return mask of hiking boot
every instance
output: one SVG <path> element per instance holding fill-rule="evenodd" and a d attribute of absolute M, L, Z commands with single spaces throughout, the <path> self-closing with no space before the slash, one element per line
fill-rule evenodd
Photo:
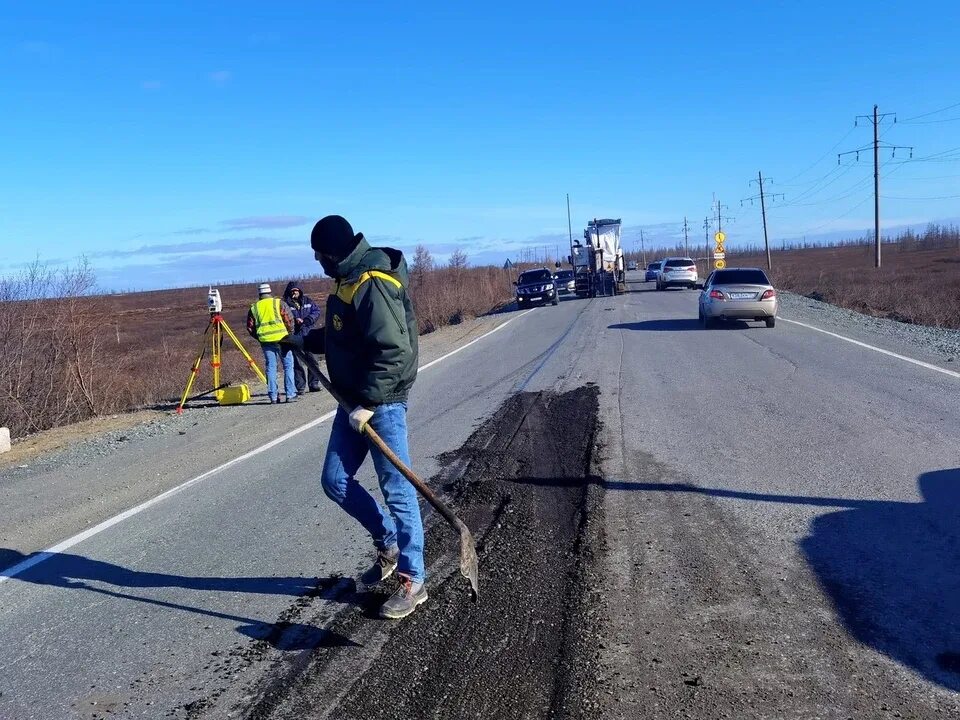
<path fill-rule="evenodd" d="M 429 599 L 424 583 L 414 583 L 408 576 L 399 575 L 400 585 L 394 593 L 380 608 L 380 618 L 397 619 L 403 618 L 413 613 L 416 607 Z"/>
<path fill-rule="evenodd" d="M 372 567 L 363 573 L 360 579 L 362 584 L 367 585 L 374 585 L 382 581 L 391 575 L 395 570 L 397 566 L 399 557 L 399 549 L 396 545 L 382 550 L 378 550 L 376 559 Z"/>

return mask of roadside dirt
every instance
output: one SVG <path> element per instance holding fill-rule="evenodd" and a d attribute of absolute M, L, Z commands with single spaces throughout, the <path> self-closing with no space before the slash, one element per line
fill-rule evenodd
<path fill-rule="evenodd" d="M 74 444 L 112 431 L 128 429 L 137 425 L 164 417 L 164 413 L 153 410 L 142 410 L 96 418 L 40 432 L 15 441 L 9 452 L 0 455 L 0 469 L 27 462 L 39 456 L 61 450 Z"/>
<path fill-rule="evenodd" d="M 391 588 L 353 596 L 357 606 L 342 612 L 327 626 L 315 649 L 278 663 L 265 681 L 232 710 L 251 720 L 298 718 L 376 719 L 424 717 L 599 718 L 600 698 L 606 693 L 598 675 L 600 574 L 594 570 L 603 547 L 602 491 L 592 468 L 598 403 L 597 388 L 586 387 L 562 394 L 528 392 L 514 396 L 456 452 L 442 458 L 444 469 L 436 479 L 477 536 L 481 565 L 480 604 L 470 604 L 465 584 L 451 563 L 458 550 L 449 529 L 433 521 L 428 530 L 429 601 L 408 619 L 394 624 L 374 619 L 375 609 Z"/>

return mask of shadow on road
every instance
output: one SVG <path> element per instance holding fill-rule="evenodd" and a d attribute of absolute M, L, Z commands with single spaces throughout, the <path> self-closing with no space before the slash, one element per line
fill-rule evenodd
<path fill-rule="evenodd" d="M 110 585 L 116 588 L 178 588 L 207 591 L 281 595 L 315 598 L 360 604 L 354 581 L 335 576 L 320 578 L 290 577 L 193 577 L 131 570 L 114 564 L 67 553 L 51 553 L 45 560 L 14 575 L 13 580 L 39 585 L 86 591 L 105 596 L 239 622 L 237 631 L 248 637 L 266 642 L 278 649 L 287 650 L 356 645 L 349 639 L 319 628 L 283 621 L 269 623 L 250 618 L 129 593 L 104 587 Z M 34 557 L 11 549 L 0 548 L 0 574 L 11 572 L 17 565 Z"/>
<path fill-rule="evenodd" d="M 799 546 L 832 603 L 841 622 L 855 639 L 951 691 L 960 691 L 960 468 L 927 472 L 917 478 L 922 502 L 910 502 L 782 495 L 745 492 L 683 484 L 606 481 L 599 478 L 520 478 L 513 482 L 538 485 L 602 484 L 606 490 L 702 494 L 711 497 L 839 509 L 817 517 Z"/>
<path fill-rule="evenodd" d="M 695 318 L 675 318 L 673 319 L 663 319 L 614 324 L 607 327 L 611 329 L 615 329 L 639 331 L 679 331 L 704 330 L 699 320 Z M 710 331 L 725 330 L 744 330 L 753 327 L 745 321 L 737 320 L 729 320 L 716 323 L 711 326 Z"/>
<path fill-rule="evenodd" d="M 609 329 L 631 330 L 638 331 L 676 331 L 701 330 L 700 322 L 695 318 L 677 318 L 675 319 L 663 319 L 623 323 L 613 324 L 608 326 Z"/>

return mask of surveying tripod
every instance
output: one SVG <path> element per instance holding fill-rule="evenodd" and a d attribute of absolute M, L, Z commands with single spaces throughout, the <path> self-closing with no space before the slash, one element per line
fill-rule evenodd
<path fill-rule="evenodd" d="M 214 310 L 211 302 L 210 320 L 204 332 L 200 352 L 191 370 L 187 384 L 177 410 L 177 414 L 181 414 L 190 392 L 200 371 L 200 367 L 207 350 L 206 338 L 210 333 L 211 341 L 211 366 L 213 370 L 213 392 L 219 401 L 223 386 L 220 382 L 221 354 L 222 341 L 224 331 L 234 343 L 261 381 L 266 384 L 267 379 L 256 363 L 240 342 L 221 314 L 219 310 Z M 219 295 L 216 302 L 219 306 Z"/>

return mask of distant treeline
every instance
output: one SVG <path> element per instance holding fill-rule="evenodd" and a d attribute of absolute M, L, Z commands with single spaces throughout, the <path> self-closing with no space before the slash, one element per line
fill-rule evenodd
<path fill-rule="evenodd" d="M 903 250 L 960 248 L 960 227 L 952 224 L 948 225 L 929 223 L 923 232 L 916 232 L 910 228 L 895 235 L 882 235 L 882 243 L 886 245 L 898 245 Z M 835 240 L 809 240 L 805 239 L 789 241 L 781 240 L 771 242 L 771 252 L 787 252 L 800 249 L 870 246 L 874 245 L 874 237 L 871 233 L 859 237 Z M 681 243 L 647 249 L 646 256 L 648 262 L 667 256 L 690 256 L 696 258 L 705 258 L 709 248 L 701 241 L 697 243 L 691 243 L 686 247 Z M 742 255 L 752 255 L 765 252 L 764 246 L 758 243 L 746 244 L 738 242 L 727 246 L 727 253 Z M 640 251 L 633 250 L 626 254 L 628 259 L 640 262 L 642 258 Z"/>

